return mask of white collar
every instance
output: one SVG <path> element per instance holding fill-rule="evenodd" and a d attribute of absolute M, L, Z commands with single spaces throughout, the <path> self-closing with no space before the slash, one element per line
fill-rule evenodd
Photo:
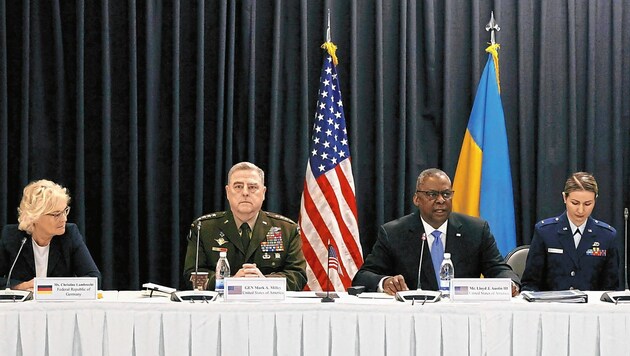
<path fill-rule="evenodd" d="M 444 236 L 446 236 L 447 229 L 448 219 L 440 226 L 436 229 L 434 228 L 429 224 L 420 216 L 425 232 L 427 235 L 427 239 L 432 232 L 436 230 L 440 231 L 443 235 Z"/>
<path fill-rule="evenodd" d="M 571 233 L 573 236 L 575 233 L 576 229 L 578 229 L 580 230 L 580 234 L 583 235 L 585 229 L 586 221 L 580 226 L 576 226 L 569 218 L 568 220 L 570 225 Z"/>

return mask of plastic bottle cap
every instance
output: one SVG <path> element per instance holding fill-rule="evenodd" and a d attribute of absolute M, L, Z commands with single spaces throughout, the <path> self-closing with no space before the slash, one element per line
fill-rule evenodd
<path fill-rule="evenodd" d="M 227 252 L 223 251 L 220 252 L 220 257 L 225 257 L 227 256 Z"/>
<path fill-rule="evenodd" d="M 451 258 L 451 254 L 449 253 L 444 253 L 444 259 L 449 259 Z"/>

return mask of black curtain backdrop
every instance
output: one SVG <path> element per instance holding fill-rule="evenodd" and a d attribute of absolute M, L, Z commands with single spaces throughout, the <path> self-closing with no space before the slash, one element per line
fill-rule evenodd
<path fill-rule="evenodd" d="M 601 188 L 594 216 L 614 225 L 623 237 L 623 208 L 630 204 L 630 4 L 626 1 L 355 0 L 127 1 L 0 1 L 0 7 L 0 224 L 15 223 L 22 187 L 34 179 L 47 178 L 69 187 L 73 200 L 69 221 L 78 224 L 100 269 L 105 289 L 136 289 L 146 281 L 177 287 L 182 285 L 181 271 L 188 227 L 196 216 L 227 208 L 224 191 L 227 170 L 236 162 L 250 160 L 266 170 L 267 197 L 264 208 L 297 219 L 323 52 L 327 8 L 331 13 L 332 39 L 338 46 L 339 72 L 350 139 L 363 250 L 370 251 L 380 224 L 413 211 L 412 197 L 416 177 L 423 168 L 440 167 L 453 176 L 476 89 L 487 55 L 484 50 L 490 37 L 484 29 L 493 10 L 499 26 L 501 86 L 509 140 L 519 245 L 529 243 L 536 220 L 563 212 L 561 192 L 565 178 L 575 170 L 593 171 Z"/>

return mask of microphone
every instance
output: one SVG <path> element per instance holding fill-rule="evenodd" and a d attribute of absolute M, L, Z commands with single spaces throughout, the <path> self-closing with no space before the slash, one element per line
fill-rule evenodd
<path fill-rule="evenodd" d="M 421 286 L 422 266 L 424 247 L 426 243 L 426 233 L 423 233 L 421 237 L 422 243 L 421 249 L 420 260 L 418 271 L 418 279 L 417 290 L 401 291 L 396 292 L 396 299 L 402 302 L 409 301 L 415 302 L 415 300 L 421 300 L 423 304 L 427 302 L 431 302 L 430 303 L 439 301 L 441 297 L 441 292 L 439 291 L 423 290 Z"/>
<path fill-rule="evenodd" d="M 27 239 L 26 237 L 23 237 L 20 247 L 13 262 L 7 277 L 6 286 L 5 284 L 5 289 L 10 289 L 10 278 L 12 274 L 12 272 L 18 259 L 20 255 L 24 245 Z"/>
<path fill-rule="evenodd" d="M 627 206 L 624 210 L 624 269 L 625 291 L 618 291 L 604 292 L 600 299 L 601 301 L 610 302 L 617 304 L 620 302 L 625 303 L 630 302 L 630 292 L 628 282 L 628 261 L 627 257 L 628 235 L 628 209 Z"/>
<path fill-rule="evenodd" d="M 200 234 L 201 221 L 199 219 L 197 222 L 197 233 L 196 250 L 195 269 L 195 274 L 199 273 L 198 272 L 198 266 L 199 254 Z"/>
<path fill-rule="evenodd" d="M 423 257 L 424 247 L 426 243 L 426 233 L 423 233 L 422 238 L 421 236 L 422 242 L 421 251 L 419 267 L 418 274 L 418 279 L 417 288 L 418 290 L 422 290 L 421 283 L 421 279 L 422 265 Z"/>
<path fill-rule="evenodd" d="M 326 296 L 321 299 L 321 302 L 325 303 L 326 302 L 335 302 L 333 298 L 330 297 L 330 255 L 331 247 L 330 242 L 327 247 L 327 285 Z"/>
<path fill-rule="evenodd" d="M 629 290 L 628 279 L 628 265 L 627 252 L 628 240 L 627 242 L 628 236 L 628 222 L 629 212 L 627 206 L 624 210 L 624 270 L 625 290 L 627 291 Z"/>
<path fill-rule="evenodd" d="M 195 270 L 191 275 L 191 279 L 193 286 L 193 291 L 176 291 L 171 294 L 171 300 L 179 302 L 187 301 L 193 303 L 196 301 L 208 303 L 207 302 L 216 300 L 219 294 L 218 292 L 205 290 L 205 289 L 198 288 L 198 284 L 197 279 L 203 280 L 203 286 L 207 286 L 208 276 L 208 272 L 199 272 L 198 267 L 200 244 L 200 239 L 201 217 L 196 222 L 196 240 L 195 263 Z M 188 235 L 189 239 L 192 237 L 192 230 L 195 226 L 195 223 L 192 223 Z"/>
<path fill-rule="evenodd" d="M 32 291 L 10 290 L 10 284 L 11 276 L 14 268 L 23 248 L 27 240 L 27 237 L 23 237 L 20 247 L 13 262 L 8 274 L 6 283 L 4 291 L 0 291 L 0 301 L 10 301 L 19 302 L 28 300 L 32 298 Z"/>

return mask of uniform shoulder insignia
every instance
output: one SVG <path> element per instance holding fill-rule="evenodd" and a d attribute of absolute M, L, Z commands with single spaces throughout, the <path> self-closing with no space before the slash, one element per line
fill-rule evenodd
<path fill-rule="evenodd" d="M 610 225 L 604 222 L 599 220 L 595 220 L 596 225 L 598 226 L 606 229 L 613 232 L 616 232 L 616 229 Z"/>
<path fill-rule="evenodd" d="M 282 215 L 270 212 L 265 212 L 265 214 L 269 217 L 273 219 L 281 220 L 292 224 L 296 224 L 294 221 Z"/>
<path fill-rule="evenodd" d="M 211 219 L 215 219 L 223 217 L 226 215 L 226 212 L 224 211 L 220 212 L 216 212 L 204 215 L 200 217 L 199 217 L 193 221 L 193 225 L 197 222 Z"/>
<path fill-rule="evenodd" d="M 555 217 L 551 218 L 544 219 L 535 224 L 535 228 L 539 228 L 550 225 L 554 225 L 558 223 L 559 222 L 559 218 Z"/>

